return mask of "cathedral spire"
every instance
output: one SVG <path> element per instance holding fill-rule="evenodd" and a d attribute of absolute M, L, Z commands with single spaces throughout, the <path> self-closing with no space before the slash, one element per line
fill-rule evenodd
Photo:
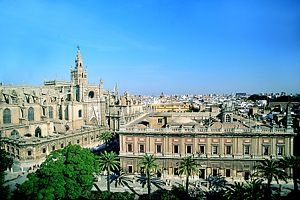
<path fill-rule="evenodd" d="M 83 68 L 83 63 L 80 51 L 80 47 L 78 45 L 77 48 L 77 53 L 75 62 L 76 66 L 74 67 L 79 68 Z"/>

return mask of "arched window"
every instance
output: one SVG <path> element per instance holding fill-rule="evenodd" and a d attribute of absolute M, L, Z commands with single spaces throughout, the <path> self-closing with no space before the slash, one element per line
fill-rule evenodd
<path fill-rule="evenodd" d="M 69 120 L 69 112 L 68 107 L 67 105 L 64 112 L 65 116 L 65 120 Z"/>
<path fill-rule="evenodd" d="M 60 105 L 58 109 L 58 117 L 61 121 L 62 119 L 62 106 Z"/>
<path fill-rule="evenodd" d="M 10 124 L 11 122 L 11 113 L 10 109 L 6 108 L 5 110 L 4 108 L 3 115 L 3 123 L 6 124 Z"/>
<path fill-rule="evenodd" d="M 11 133 L 11 137 L 14 138 L 19 138 L 19 132 L 15 130 L 14 129 Z"/>
<path fill-rule="evenodd" d="M 41 137 L 41 130 L 38 126 L 35 130 L 35 137 Z"/>
<path fill-rule="evenodd" d="M 225 118 L 225 122 L 231 122 L 231 117 L 228 113 Z"/>
<path fill-rule="evenodd" d="M 21 107 L 20 110 L 21 118 L 24 118 L 24 111 Z"/>
<path fill-rule="evenodd" d="M 28 110 L 28 121 L 34 121 L 34 108 L 30 107 Z"/>
<path fill-rule="evenodd" d="M 53 117 L 53 107 L 51 106 L 49 106 L 49 118 L 52 119 Z"/>

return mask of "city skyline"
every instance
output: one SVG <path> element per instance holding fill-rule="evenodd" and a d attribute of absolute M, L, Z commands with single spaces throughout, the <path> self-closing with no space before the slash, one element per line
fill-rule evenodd
<path fill-rule="evenodd" d="M 158 95 L 162 92 L 169 94 L 226 93 L 241 92 L 253 93 L 266 92 L 278 92 L 299 93 L 300 80 L 298 76 L 300 69 L 300 3 L 296 1 L 184 1 L 126 1 L 102 2 L 92 1 L 87 2 L 75 1 L 1 1 L 0 24 L 2 28 L 0 42 L 3 46 L 0 50 L 0 62 L 1 70 L 0 81 L 4 84 L 11 84 L 42 85 L 44 80 L 51 80 L 55 79 L 70 80 L 69 73 L 74 63 L 77 45 L 81 46 L 81 52 L 84 63 L 87 68 L 90 83 L 98 84 L 101 78 L 105 83 L 105 88 L 113 89 L 117 81 L 121 92 L 125 90 L 135 94 Z"/>

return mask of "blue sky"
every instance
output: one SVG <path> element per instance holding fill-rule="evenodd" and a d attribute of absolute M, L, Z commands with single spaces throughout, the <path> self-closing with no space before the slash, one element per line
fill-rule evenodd
<path fill-rule="evenodd" d="M 78 1 L 42 0 L 38 1 L 30 0 L 23 1 L 9 0 L 0 0 L 0 37 L 0 82 L 11 84 L 41 85 L 44 80 L 63 79 L 70 80 L 70 70 L 74 63 L 77 45 L 80 46 L 84 62 L 87 67 L 90 83 L 99 83 L 100 78 L 104 79 L 106 89 L 112 89 L 117 81 L 121 92 L 127 90 L 135 94 L 159 95 L 161 91 L 168 94 L 184 94 L 245 92 L 250 93 L 283 91 L 296 93 L 300 93 L 300 1 L 280 0 L 226 0 L 125 0 L 113 1 L 103 0 L 99 1 L 93 0 Z"/>

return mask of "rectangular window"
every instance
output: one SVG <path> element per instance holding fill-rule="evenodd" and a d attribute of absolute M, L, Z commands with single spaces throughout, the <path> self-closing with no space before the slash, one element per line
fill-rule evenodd
<path fill-rule="evenodd" d="M 199 149 L 200 153 L 201 154 L 205 154 L 205 145 L 200 145 Z"/>
<path fill-rule="evenodd" d="M 217 145 L 213 145 L 212 148 L 212 154 L 214 155 L 218 154 L 218 146 Z"/>
<path fill-rule="evenodd" d="M 52 150 L 54 151 L 55 150 L 55 146 L 52 146 Z"/>
<path fill-rule="evenodd" d="M 174 168 L 174 175 L 179 175 L 178 170 L 178 168 Z"/>
<path fill-rule="evenodd" d="M 217 169 L 213 169 L 213 176 L 217 176 L 218 174 L 218 170 Z"/>
<path fill-rule="evenodd" d="M 133 145 L 131 144 L 127 144 L 127 151 L 129 152 L 133 152 Z"/>
<path fill-rule="evenodd" d="M 159 118 L 158 120 L 158 124 L 162 124 L 163 123 L 163 119 Z"/>
<path fill-rule="evenodd" d="M 161 144 L 157 144 L 156 147 L 156 153 L 162 153 L 162 145 Z"/>
<path fill-rule="evenodd" d="M 43 148 L 43 153 L 46 153 L 46 148 Z"/>
<path fill-rule="evenodd" d="M 205 179 L 205 169 L 200 169 L 199 178 Z"/>
<path fill-rule="evenodd" d="M 226 145 L 226 154 L 228 155 L 232 154 L 232 146 L 228 145 Z"/>
<path fill-rule="evenodd" d="M 186 148 L 186 152 L 187 154 L 191 154 L 192 152 L 192 145 L 187 145 Z"/>
<path fill-rule="evenodd" d="M 32 152 L 30 151 L 28 151 L 28 156 L 31 156 L 32 154 Z"/>
<path fill-rule="evenodd" d="M 230 169 L 226 169 L 225 172 L 226 177 L 231 177 L 231 170 Z"/>
<path fill-rule="evenodd" d="M 128 167 L 128 173 L 132 173 L 133 172 L 133 168 L 130 164 Z"/>
<path fill-rule="evenodd" d="M 250 178 L 250 172 L 248 171 L 246 171 L 244 175 L 245 175 L 244 179 L 247 180 L 251 179 Z"/>
<path fill-rule="evenodd" d="M 250 145 L 244 145 L 244 155 L 249 155 L 250 153 Z"/>
<path fill-rule="evenodd" d="M 279 156 L 283 156 L 284 154 L 284 146 L 282 145 L 278 145 L 277 148 L 277 155 Z"/>
<path fill-rule="evenodd" d="M 269 145 L 263 145 L 263 155 L 269 155 Z"/>
<path fill-rule="evenodd" d="M 174 153 L 178 154 L 179 152 L 179 145 L 174 145 Z"/>
<path fill-rule="evenodd" d="M 140 144 L 139 146 L 139 150 L 141 150 L 138 152 L 143 153 L 145 152 L 144 146 L 145 148 L 144 144 Z"/>

